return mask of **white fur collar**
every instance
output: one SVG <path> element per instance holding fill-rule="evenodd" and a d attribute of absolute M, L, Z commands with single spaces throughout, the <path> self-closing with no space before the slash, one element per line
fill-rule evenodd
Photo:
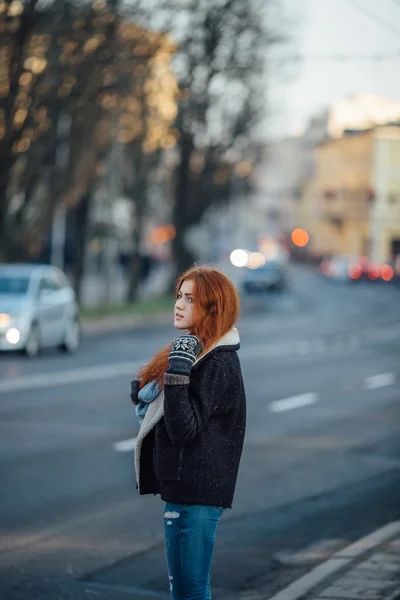
<path fill-rule="evenodd" d="M 221 338 L 208 350 L 203 354 L 195 361 L 194 365 L 199 362 L 212 351 L 216 348 L 222 346 L 231 346 L 236 345 L 240 343 L 240 339 L 238 331 L 236 327 L 234 327 L 230 330 Z"/>
<path fill-rule="evenodd" d="M 138 488 L 140 488 L 140 457 L 142 444 L 144 439 L 148 434 L 162 418 L 164 414 L 164 391 L 162 391 L 156 399 L 149 404 L 143 421 L 142 423 L 136 440 L 134 458 L 135 463 L 136 477 Z M 233 328 L 226 334 L 204 354 L 193 363 L 196 364 L 203 359 L 206 355 L 217 347 L 222 346 L 230 346 L 239 344 L 240 340 L 239 334 L 237 328 Z"/>

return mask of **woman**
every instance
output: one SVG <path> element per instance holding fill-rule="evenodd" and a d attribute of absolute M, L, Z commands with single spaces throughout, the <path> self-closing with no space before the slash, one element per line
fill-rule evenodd
<path fill-rule="evenodd" d="M 239 335 L 234 325 L 238 316 L 239 302 L 235 287 L 226 275 L 212 267 L 192 267 L 177 281 L 174 323 L 176 329 L 189 332 L 162 349 L 139 373 L 138 379 L 131 383 L 131 396 L 143 421 L 136 441 L 135 458 L 137 484 L 140 494 L 160 494 L 165 503 L 164 526 L 166 553 L 172 600 L 210 600 L 210 569 L 218 521 L 225 509 L 231 508 L 245 433 L 246 405 L 244 388 L 238 355 Z"/>

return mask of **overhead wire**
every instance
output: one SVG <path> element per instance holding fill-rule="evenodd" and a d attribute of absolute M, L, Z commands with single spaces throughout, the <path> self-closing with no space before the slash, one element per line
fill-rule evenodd
<path fill-rule="evenodd" d="M 381 53 L 352 55 L 336 53 L 328 54 L 294 54 L 276 58 L 277 61 L 287 62 L 322 61 L 345 62 L 355 61 L 376 62 L 382 62 L 400 59 L 400 48 L 395 51 L 385 53 Z"/>
<path fill-rule="evenodd" d="M 356 8 L 360 12 L 366 15 L 376 23 L 377 23 L 384 27 L 388 30 L 400 36 L 400 29 L 394 26 L 388 22 L 383 19 L 377 14 L 363 6 L 358 0 L 343 0 L 346 2 Z"/>
<path fill-rule="evenodd" d="M 376 62 L 381 62 L 400 59 L 400 48 L 394 51 L 383 53 L 375 53 L 367 55 L 352 55 L 336 53 L 329 54 L 311 55 L 294 54 L 278 59 L 284 62 L 324 61 L 343 62 L 357 61 Z M 400 29 L 394 26 L 380 17 L 380 16 L 366 8 L 357 0 L 343 0 L 351 5 L 378 24 L 392 32 L 400 36 Z M 400 0 L 393 0 L 398 6 L 400 9 Z"/>

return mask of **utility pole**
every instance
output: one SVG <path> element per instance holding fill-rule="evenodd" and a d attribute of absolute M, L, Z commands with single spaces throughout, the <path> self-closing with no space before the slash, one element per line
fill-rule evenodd
<path fill-rule="evenodd" d="M 109 158 L 108 179 L 108 189 L 106 210 L 107 220 L 106 236 L 103 267 L 104 271 L 103 302 L 108 305 L 113 299 L 112 290 L 113 292 L 116 282 L 115 276 L 118 271 L 118 241 L 116 235 L 114 221 L 114 202 L 120 198 L 122 189 L 122 180 L 123 158 L 122 144 L 118 142 L 117 135 L 117 127 L 115 127 L 115 135 L 111 147 Z"/>
<path fill-rule="evenodd" d="M 54 212 L 52 224 L 51 237 L 50 264 L 58 267 L 63 270 L 64 268 L 65 243 L 66 239 L 66 215 L 67 211 L 65 206 L 62 202 L 56 208 Z M 56 176 L 68 168 L 69 160 L 69 139 L 72 122 L 71 117 L 64 113 L 59 116 L 57 126 L 57 139 L 55 165 Z"/>

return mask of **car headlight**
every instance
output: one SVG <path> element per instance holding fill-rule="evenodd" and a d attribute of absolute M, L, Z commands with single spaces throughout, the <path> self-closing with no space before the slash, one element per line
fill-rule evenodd
<path fill-rule="evenodd" d="M 6 313 L 0 313 L 0 328 L 6 328 L 10 326 L 12 320 L 10 315 Z"/>
<path fill-rule="evenodd" d="M 11 328 L 6 332 L 6 337 L 7 341 L 11 344 L 18 344 L 21 338 L 21 336 L 20 331 L 16 328 Z"/>

